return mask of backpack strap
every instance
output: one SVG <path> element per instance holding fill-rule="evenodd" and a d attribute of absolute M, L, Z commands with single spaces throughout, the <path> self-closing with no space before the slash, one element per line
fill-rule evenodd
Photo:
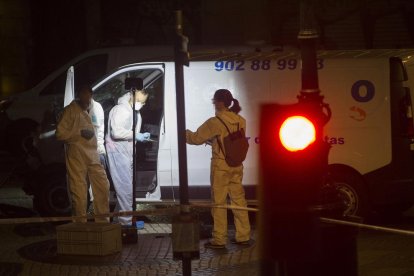
<path fill-rule="evenodd" d="M 225 152 L 223 148 L 223 145 L 221 144 L 220 137 L 217 137 L 217 139 L 219 146 L 220 150 L 223 152 L 225 159 L 226 157 L 226 156 Z"/>
<path fill-rule="evenodd" d="M 221 123 L 225 126 L 229 134 L 231 134 L 231 133 L 228 127 L 220 117 L 216 116 L 217 118 L 218 119 L 219 119 Z M 237 126 L 237 131 L 241 130 L 240 129 L 240 124 L 238 121 Z"/>
<path fill-rule="evenodd" d="M 222 119 L 220 117 L 216 116 L 217 120 L 218 118 L 219 120 L 226 128 L 229 134 L 231 133 L 229 129 Z"/>
<path fill-rule="evenodd" d="M 218 142 L 220 150 L 223 152 L 225 158 L 226 158 L 226 154 L 225 153 L 224 148 L 220 140 L 220 137 L 216 138 L 218 139 Z M 229 129 L 222 119 L 220 117 L 216 116 L 216 117 L 226 128 L 229 134 L 230 134 L 230 130 Z"/>

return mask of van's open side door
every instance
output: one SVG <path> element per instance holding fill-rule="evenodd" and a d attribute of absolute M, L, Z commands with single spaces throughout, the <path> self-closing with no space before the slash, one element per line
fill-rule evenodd
<path fill-rule="evenodd" d="M 75 98 L 74 87 L 74 67 L 72 66 L 68 69 L 67 73 L 65 89 L 64 100 L 64 107 L 65 107 L 71 103 L 74 99 Z"/>

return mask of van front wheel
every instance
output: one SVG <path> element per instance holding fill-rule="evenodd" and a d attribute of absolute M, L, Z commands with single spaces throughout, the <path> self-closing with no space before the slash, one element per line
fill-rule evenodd
<path fill-rule="evenodd" d="M 367 194 L 362 178 L 358 173 L 352 170 L 344 168 L 334 166 L 329 168 L 330 178 L 339 195 L 339 198 L 344 202 L 345 208 L 344 215 L 358 216 L 363 217 L 367 216 L 370 210 Z"/>
<path fill-rule="evenodd" d="M 42 179 L 43 185 L 39 185 L 39 191 L 35 193 L 33 201 L 33 205 L 35 210 L 42 216 L 66 216 L 70 215 L 71 211 L 71 206 L 66 183 L 66 175 L 55 174 L 51 174 L 46 176 Z"/>

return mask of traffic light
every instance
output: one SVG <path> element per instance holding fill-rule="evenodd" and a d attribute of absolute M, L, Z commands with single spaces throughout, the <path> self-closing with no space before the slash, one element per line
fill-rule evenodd
<path fill-rule="evenodd" d="M 285 119 L 281 126 L 279 130 L 279 138 L 283 146 L 289 151 L 298 151 L 306 149 L 309 145 L 315 141 L 316 132 L 314 124 L 307 118 L 302 116 L 292 116 Z"/>
<path fill-rule="evenodd" d="M 330 146 L 323 139 L 323 127 L 326 122 L 326 116 L 318 105 L 313 103 L 297 103 L 289 105 L 270 104 L 262 106 L 260 133 L 260 157 L 262 172 L 262 182 L 267 194 L 271 191 L 271 196 L 274 204 L 284 208 L 299 210 L 310 204 L 317 204 L 318 196 L 328 164 L 328 154 Z"/>
<path fill-rule="evenodd" d="M 301 263 L 305 260 L 307 261 L 318 255 L 318 234 L 318 214 L 316 210 L 321 203 L 321 191 L 327 171 L 329 149 L 330 145 L 323 140 L 323 128 L 330 116 L 330 110 L 327 116 L 323 111 L 323 107 L 318 101 L 299 101 L 299 103 L 287 105 L 273 104 L 263 105 L 261 110 L 260 133 L 260 156 L 261 178 L 259 198 L 260 204 L 260 235 L 263 240 L 262 245 L 262 255 L 264 275 L 276 274 L 273 270 L 278 266 L 282 265 L 294 266 L 295 262 Z"/>

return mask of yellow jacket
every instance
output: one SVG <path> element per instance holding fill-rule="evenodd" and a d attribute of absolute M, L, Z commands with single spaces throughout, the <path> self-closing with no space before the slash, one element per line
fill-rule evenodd
<path fill-rule="evenodd" d="M 211 117 L 206 121 L 198 128 L 196 132 L 193 132 L 189 130 L 186 130 L 186 143 L 194 145 L 200 145 L 204 143 L 211 144 L 212 148 L 212 159 L 225 159 L 224 154 L 221 149 L 217 139 L 219 139 L 223 148 L 223 138 L 229 134 L 226 128 L 223 124 L 219 119 L 215 117 Z M 237 131 L 239 127 L 239 129 L 244 129 L 246 134 L 246 123 L 245 119 L 241 116 L 233 112 L 226 110 L 228 111 L 216 112 L 216 116 L 220 117 L 224 122 L 231 132 Z"/>
<path fill-rule="evenodd" d="M 73 102 L 64 109 L 63 114 L 58 123 L 56 131 L 56 136 L 57 140 L 62 140 L 65 144 L 75 146 L 84 150 L 82 151 L 96 153 L 97 151 L 97 140 L 95 136 L 88 140 L 81 136 L 81 129 L 88 129 L 94 132 L 94 127 L 90 118 L 87 112 L 82 110 L 78 103 L 74 100 Z"/>

